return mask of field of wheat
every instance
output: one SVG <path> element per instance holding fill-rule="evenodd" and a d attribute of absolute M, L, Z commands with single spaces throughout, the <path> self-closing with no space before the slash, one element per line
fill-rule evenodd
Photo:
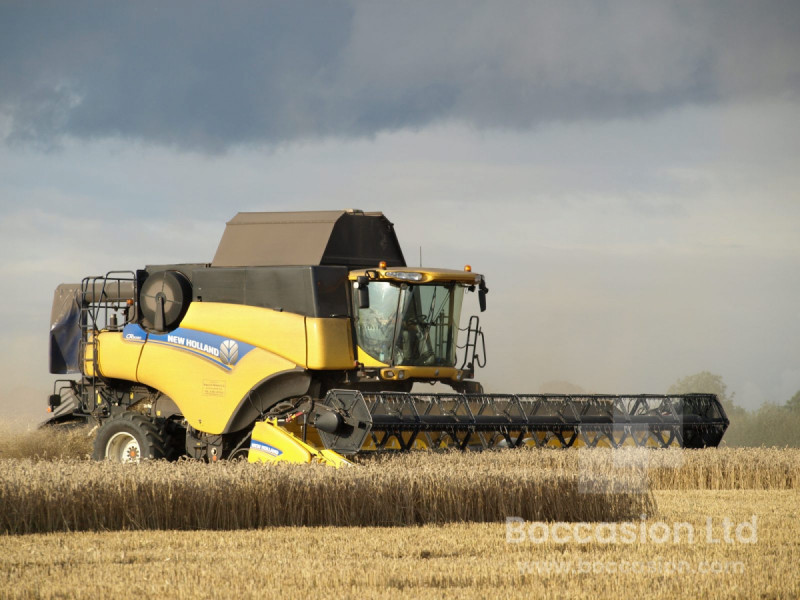
<path fill-rule="evenodd" d="M 260 464 L 222 462 L 210 465 L 194 461 L 162 462 L 127 465 L 71 459 L 43 460 L 20 459 L 0 460 L 0 532 L 12 534 L 127 529 L 236 529 L 286 525 L 387 526 L 458 522 L 498 522 L 510 515 L 537 521 L 617 521 L 656 513 L 652 490 L 800 489 L 800 450 L 712 450 L 698 451 L 604 450 L 562 451 L 523 449 L 518 451 L 413 453 L 367 459 L 355 467 L 339 470 L 320 465 Z"/>
<path fill-rule="evenodd" d="M 64 428 L 45 428 L 39 429 L 21 426 L 12 422 L 6 422 L 0 421 L 0 460 L 21 458 L 33 460 L 74 459 L 87 459 L 91 457 L 94 429 L 86 427 Z"/>
<path fill-rule="evenodd" d="M 348 598 L 399 597 L 428 598 L 613 598 L 621 600 L 640 598 L 797 598 L 800 592 L 798 517 L 797 491 L 696 491 L 656 492 L 661 519 L 687 521 L 702 529 L 708 515 L 718 520 L 723 514 L 737 521 L 749 520 L 754 510 L 758 515 L 758 543 L 751 545 L 683 541 L 676 544 L 609 544 L 507 543 L 504 523 L 457 523 L 404 527 L 269 527 L 255 530 L 182 532 L 153 531 L 0 536 L 0 596 L 11 598 L 167 598 L 188 599 L 214 597 Z"/>
<path fill-rule="evenodd" d="M 34 461 L 23 459 L 0 461 L 0 533 L 34 533 L 54 531 L 137 529 L 236 529 L 283 525 L 390 526 L 433 523 L 503 521 L 508 514 L 528 519 L 555 521 L 618 520 L 653 512 L 652 495 L 622 474 L 613 481 L 604 476 L 591 481 L 598 489 L 587 489 L 579 473 L 537 467 L 535 453 L 487 453 L 476 455 L 452 452 L 434 456 L 418 453 L 382 458 L 339 471 L 322 465 L 254 464 L 243 462 L 208 464 L 194 461 L 156 462 L 133 465 L 72 460 Z M 608 489 L 623 482 L 629 487 L 609 494 Z"/>
<path fill-rule="evenodd" d="M 12 598 L 107 597 L 252 597 L 261 596 L 342 598 L 398 595 L 425 598 L 456 597 L 463 598 L 552 596 L 636 598 L 646 596 L 771 598 L 800 597 L 800 449 L 713 449 L 698 451 L 523 450 L 474 453 L 416 453 L 368 458 L 349 470 L 310 466 L 183 462 L 116 465 L 84 460 L 92 441 L 83 431 L 35 439 L 39 431 L 12 446 L 0 446 L 0 504 L 0 596 Z M 600 538 L 567 541 L 532 536 L 546 528 L 599 530 L 630 525 L 649 532 L 672 523 L 693 527 L 696 536 L 664 540 L 639 535 L 630 543 Z M 726 520 L 734 527 L 747 525 L 750 538 L 726 540 Z"/>

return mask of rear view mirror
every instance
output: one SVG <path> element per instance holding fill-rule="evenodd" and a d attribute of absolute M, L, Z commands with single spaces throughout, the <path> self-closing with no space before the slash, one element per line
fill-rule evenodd
<path fill-rule="evenodd" d="M 368 277 L 364 276 L 358 276 L 356 286 L 358 290 L 358 303 L 359 309 L 364 309 L 369 308 L 370 304 L 369 298 L 368 281 Z"/>
<path fill-rule="evenodd" d="M 487 304 L 486 303 L 486 296 L 489 290 L 486 286 L 485 281 L 482 277 L 479 286 L 479 304 L 481 312 L 485 312 Z"/>

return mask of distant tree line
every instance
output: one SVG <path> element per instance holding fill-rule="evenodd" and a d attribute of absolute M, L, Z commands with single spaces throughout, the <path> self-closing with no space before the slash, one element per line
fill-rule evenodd
<path fill-rule="evenodd" d="M 755 447 L 760 446 L 782 446 L 800 447 L 800 390 L 782 405 L 768 403 L 753 411 L 749 411 L 734 403 L 733 394 L 728 395 L 727 387 L 720 376 L 705 371 L 680 379 L 669 388 L 668 394 L 703 393 L 717 394 L 731 422 L 723 440 L 723 445 Z"/>

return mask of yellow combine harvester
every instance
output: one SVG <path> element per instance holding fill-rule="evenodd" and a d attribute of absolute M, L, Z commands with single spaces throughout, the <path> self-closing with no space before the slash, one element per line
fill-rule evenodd
<path fill-rule="evenodd" d="M 476 293 L 480 310 L 486 310 L 486 278 L 471 271 L 407 267 L 391 223 L 381 214 L 352 210 L 335 212 L 275 213 L 240 213 L 229 222 L 211 264 L 168 264 L 86 278 L 79 284 L 63 284 L 56 289 L 51 323 L 50 370 L 56 374 L 80 374 L 80 380 L 58 380 L 50 398 L 51 424 L 93 421 L 98 425 L 93 457 L 123 462 L 183 456 L 212 460 L 246 457 L 251 461 L 323 462 L 337 466 L 350 462 L 344 457 L 370 450 L 424 448 L 480 448 L 533 446 L 716 446 L 729 423 L 716 396 L 487 394 L 474 378 L 476 368 L 485 366 L 486 352 L 478 315 L 470 317 L 465 328 L 459 329 L 464 294 Z M 438 382 L 451 386 L 452 394 L 412 393 L 413 384 Z"/>

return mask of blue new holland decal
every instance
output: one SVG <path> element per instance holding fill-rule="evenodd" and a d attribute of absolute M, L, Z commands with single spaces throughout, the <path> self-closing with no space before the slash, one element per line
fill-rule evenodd
<path fill-rule="evenodd" d="M 180 328 L 165 334 L 156 334 L 148 333 L 140 326 L 136 324 L 127 324 L 123 330 L 123 339 L 127 341 L 143 343 L 145 342 L 168 346 L 187 351 L 206 359 L 229 371 L 248 353 L 255 347 L 244 342 L 205 332 L 184 328 Z"/>
<path fill-rule="evenodd" d="M 254 439 L 251 440 L 251 444 L 250 448 L 259 451 L 269 454 L 276 457 L 281 455 L 283 452 L 277 448 L 263 442 Z"/>

